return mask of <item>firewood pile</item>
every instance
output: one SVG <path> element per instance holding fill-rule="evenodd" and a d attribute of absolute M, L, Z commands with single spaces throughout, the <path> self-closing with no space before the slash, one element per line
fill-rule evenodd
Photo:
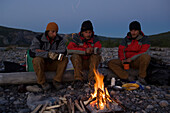
<path fill-rule="evenodd" d="M 47 102 L 44 104 L 38 104 L 35 108 L 31 113 L 56 113 L 60 112 L 59 109 L 59 108 L 64 109 L 62 110 L 70 113 L 76 113 L 74 112 L 78 111 L 82 113 L 94 113 L 103 112 L 103 113 L 107 112 L 124 111 L 126 110 L 124 106 L 122 105 L 120 101 L 114 98 L 109 97 L 111 96 L 106 95 L 106 97 L 110 100 L 111 100 L 110 104 L 107 100 L 107 105 L 105 109 L 101 110 L 98 108 L 94 107 L 94 103 L 96 98 L 91 99 L 87 100 L 77 100 L 79 99 L 72 100 L 72 98 L 68 98 L 68 99 L 64 97 L 60 97 L 58 103 L 56 99 L 56 102 L 55 100 L 53 105 L 49 105 L 51 104 Z M 104 93 L 103 92 L 101 89 L 98 89 L 98 92 Z M 97 98 L 99 98 L 98 96 Z M 91 103 L 93 104 L 90 104 Z"/>

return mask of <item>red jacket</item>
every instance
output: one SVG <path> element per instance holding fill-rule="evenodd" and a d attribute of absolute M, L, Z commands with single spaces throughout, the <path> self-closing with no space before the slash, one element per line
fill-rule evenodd
<path fill-rule="evenodd" d="M 142 31 L 139 36 L 135 39 L 132 39 L 130 32 L 129 32 L 125 38 L 124 38 L 119 46 L 118 55 L 120 59 L 121 60 L 122 60 L 126 59 L 131 58 L 131 60 L 133 60 L 137 58 L 138 57 L 143 54 L 147 54 L 148 51 L 150 47 L 150 43 L 148 39 L 148 37 L 146 37 L 143 33 Z"/>
<path fill-rule="evenodd" d="M 97 37 L 93 36 L 91 39 L 87 40 L 83 37 L 79 34 L 81 33 L 74 35 L 72 38 L 72 39 L 67 47 L 68 51 L 68 54 L 77 54 L 82 55 L 82 58 L 85 59 L 89 59 L 89 56 L 91 55 L 86 54 L 86 48 L 91 48 L 89 47 L 93 48 L 97 48 L 101 49 L 101 45 L 100 41 L 97 40 Z"/>

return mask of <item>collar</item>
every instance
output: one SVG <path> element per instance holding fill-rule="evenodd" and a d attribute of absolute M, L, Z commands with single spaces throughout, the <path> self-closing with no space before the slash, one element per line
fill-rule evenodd
<path fill-rule="evenodd" d="M 84 38 L 81 34 L 81 32 L 78 33 L 80 38 L 83 42 L 89 42 L 93 43 L 94 37 L 94 32 L 93 32 L 92 36 L 93 34 L 93 37 L 92 37 L 88 40 Z"/>
<path fill-rule="evenodd" d="M 44 33 L 41 39 L 41 40 L 45 42 L 49 42 L 49 40 L 50 40 L 48 36 L 44 36 L 46 35 Z M 60 40 L 58 36 L 58 33 L 56 37 L 55 38 L 54 40 L 53 38 L 53 41 L 57 41 Z"/>
<path fill-rule="evenodd" d="M 139 34 L 136 38 L 134 39 L 139 40 L 143 38 L 144 34 L 141 30 Z M 126 37 L 129 39 L 133 39 L 130 32 L 128 32 Z"/>

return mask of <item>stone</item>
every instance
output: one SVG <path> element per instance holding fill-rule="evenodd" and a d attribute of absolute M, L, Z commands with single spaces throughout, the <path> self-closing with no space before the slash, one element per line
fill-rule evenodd
<path fill-rule="evenodd" d="M 0 105 L 2 105 L 8 103 L 8 102 L 5 98 L 1 97 L 0 98 Z"/>
<path fill-rule="evenodd" d="M 42 92 L 43 90 L 36 85 L 32 86 L 26 86 L 26 90 L 32 92 Z"/>
<path fill-rule="evenodd" d="M 148 113 L 144 110 L 142 110 L 142 113 Z"/>
<path fill-rule="evenodd" d="M 12 101 L 16 99 L 14 97 L 9 97 L 11 98 L 8 100 Z"/>
<path fill-rule="evenodd" d="M 169 103 L 165 100 L 163 100 L 159 102 L 159 104 L 161 107 L 165 107 L 169 105 Z"/>
<path fill-rule="evenodd" d="M 15 105 L 17 105 L 22 103 L 18 100 L 17 100 L 12 103 Z"/>
<path fill-rule="evenodd" d="M 142 101 L 141 99 L 138 103 L 140 104 L 144 102 Z"/>
<path fill-rule="evenodd" d="M 30 111 L 30 109 L 20 109 L 19 108 L 18 113 L 29 113 Z"/>
<path fill-rule="evenodd" d="M 170 94 L 165 94 L 165 99 L 170 99 Z"/>
<path fill-rule="evenodd" d="M 87 93 L 89 93 L 91 89 L 90 88 L 86 88 L 84 91 Z"/>
<path fill-rule="evenodd" d="M 8 89 L 3 90 L 6 92 L 7 92 L 11 91 Z"/>
<path fill-rule="evenodd" d="M 0 92 L 4 90 L 2 89 L 4 88 L 0 87 Z"/>
<path fill-rule="evenodd" d="M 149 90 L 152 88 L 149 86 L 144 87 Z"/>
<path fill-rule="evenodd" d="M 112 90 L 110 93 L 110 95 L 115 95 L 116 93 L 116 92 Z"/>
<path fill-rule="evenodd" d="M 151 105 L 149 105 L 145 108 L 150 109 L 155 108 Z"/>

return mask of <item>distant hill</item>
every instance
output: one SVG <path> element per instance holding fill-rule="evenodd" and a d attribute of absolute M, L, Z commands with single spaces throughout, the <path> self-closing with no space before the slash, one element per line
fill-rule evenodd
<path fill-rule="evenodd" d="M 10 28 L 2 26 L 0 26 L 0 47 L 5 46 L 15 45 L 16 46 L 30 46 L 32 40 L 36 35 L 40 34 L 40 33 L 27 30 L 21 29 Z M 152 46 L 165 47 L 170 47 L 170 32 L 165 32 L 167 33 L 163 33 L 149 36 Z M 123 38 L 116 38 L 101 36 L 97 36 L 99 40 L 100 40 L 103 47 L 117 47 L 120 43 L 122 39 Z M 67 44 L 68 44 L 72 37 L 72 34 L 58 34 L 60 35 L 65 39 L 66 43 Z"/>
<path fill-rule="evenodd" d="M 169 32 L 157 34 L 155 35 L 151 35 L 149 36 L 151 43 L 152 46 L 157 47 L 170 47 L 170 30 Z"/>
<path fill-rule="evenodd" d="M 7 46 L 12 45 L 25 46 L 29 46 L 32 40 L 35 35 L 40 34 L 38 33 L 27 30 L 19 29 L 11 28 L 0 26 L 0 46 Z"/>

